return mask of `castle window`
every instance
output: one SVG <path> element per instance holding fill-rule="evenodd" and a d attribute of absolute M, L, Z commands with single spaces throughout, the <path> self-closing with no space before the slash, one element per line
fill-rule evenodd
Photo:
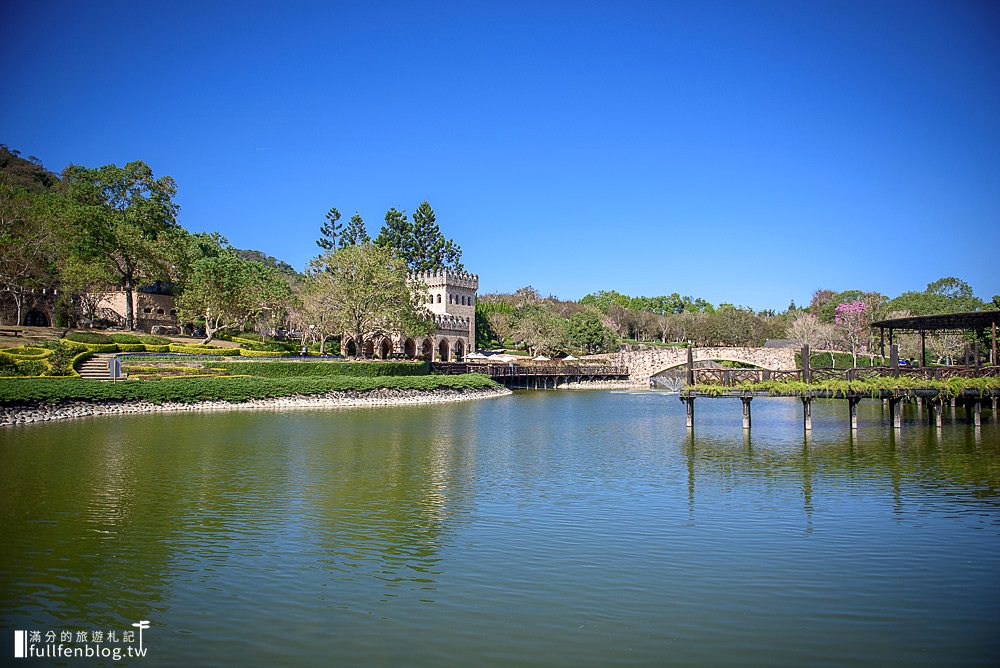
<path fill-rule="evenodd" d="M 437 297 L 437 303 L 442 303 L 442 299 L 441 294 L 438 294 Z"/>
<path fill-rule="evenodd" d="M 143 310 L 143 312 L 147 314 L 151 314 L 152 312 L 152 308 L 150 307 L 145 307 Z"/>
<path fill-rule="evenodd" d="M 164 309 L 160 308 L 156 310 L 158 315 L 162 315 L 165 313 Z"/>

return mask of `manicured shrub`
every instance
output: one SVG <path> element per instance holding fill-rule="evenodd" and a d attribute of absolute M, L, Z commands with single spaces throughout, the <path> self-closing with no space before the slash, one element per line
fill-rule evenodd
<path fill-rule="evenodd" d="M 177 352 L 193 354 L 207 354 L 225 356 L 237 356 L 241 353 L 238 348 L 221 348 L 212 346 L 197 344 L 177 344 L 173 343 L 169 345 L 169 352 Z"/>
<path fill-rule="evenodd" d="M 105 344 L 84 344 L 87 349 L 88 350 L 93 353 L 111 353 L 118 352 L 119 350 L 118 344 L 112 343 Z"/>
<path fill-rule="evenodd" d="M 168 345 L 171 343 L 170 339 L 161 336 L 149 335 L 143 335 L 139 337 L 142 343 L 149 345 Z"/>
<path fill-rule="evenodd" d="M 63 341 L 56 343 L 54 342 L 50 343 L 53 351 L 47 361 L 50 367 L 45 375 L 50 376 L 70 376 L 77 375 L 73 366 L 78 357 L 82 355 L 90 356 L 91 353 L 82 345 Z"/>
<path fill-rule="evenodd" d="M 109 336 L 113 342 L 123 344 L 135 344 L 142 343 L 139 336 L 133 334 L 123 333 L 114 333 Z"/>
<path fill-rule="evenodd" d="M 97 332 L 75 331 L 67 334 L 64 339 L 69 341 L 87 344 L 110 344 L 114 342 L 111 336 Z"/>
<path fill-rule="evenodd" d="M 145 344 L 141 343 L 118 343 L 117 348 L 119 352 L 143 352 L 147 349 Z"/>
<path fill-rule="evenodd" d="M 244 357 L 278 357 L 289 356 L 292 354 L 286 350 L 271 351 L 273 350 L 258 350 L 241 348 L 239 354 Z"/>
<path fill-rule="evenodd" d="M 424 376 L 429 374 L 429 364 L 425 362 L 381 362 L 367 361 L 357 362 L 333 360 L 327 361 L 293 361 L 213 362 L 209 365 L 214 368 L 226 368 L 231 374 L 275 378 L 310 377 L 330 377 L 339 376 L 362 377 Z"/>
<path fill-rule="evenodd" d="M 497 387 L 487 376 L 467 374 L 451 376 L 391 377 L 369 378 L 354 377 L 294 378 L 222 378 L 204 377 L 109 383 L 88 379 L 80 379 L 71 381 L 43 378 L 16 379 L 0 384 L 0 406 L 42 401 L 54 403 L 69 400 L 96 401 L 132 400 L 146 400 L 160 403 L 169 401 L 186 403 L 209 400 L 244 401 L 260 398 L 323 394 L 342 391 L 364 392 L 379 389 L 418 390 L 427 391 L 441 389 L 466 390 Z"/>
<path fill-rule="evenodd" d="M 146 343 L 145 346 L 145 351 L 150 352 L 164 353 L 170 351 L 170 344 L 164 344 L 160 345 L 156 344 Z"/>
<path fill-rule="evenodd" d="M 20 361 L 33 360 L 41 360 L 51 355 L 51 350 L 42 347 L 20 346 L 21 347 L 3 349 L 2 351 L 15 357 Z"/>

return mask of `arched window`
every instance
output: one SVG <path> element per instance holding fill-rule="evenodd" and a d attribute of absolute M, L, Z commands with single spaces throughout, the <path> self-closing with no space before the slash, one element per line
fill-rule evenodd
<path fill-rule="evenodd" d="M 442 303 L 442 298 L 441 294 L 438 294 L 437 297 L 437 303 Z"/>

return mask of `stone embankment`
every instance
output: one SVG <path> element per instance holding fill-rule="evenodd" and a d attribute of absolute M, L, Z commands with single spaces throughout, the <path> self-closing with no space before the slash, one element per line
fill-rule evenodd
<path fill-rule="evenodd" d="M 397 406 L 457 402 L 498 397 L 510 395 L 511 391 L 502 387 L 478 389 L 441 389 L 433 391 L 381 389 L 364 392 L 349 391 L 310 396 L 299 396 L 259 399 L 242 402 L 210 401 L 190 403 L 168 403 L 158 404 L 146 401 L 114 402 L 97 402 L 71 401 L 52 404 L 41 402 L 32 404 L 0 407 L 0 426 L 5 426 L 106 415 L 132 414 L 160 412 L 187 412 L 237 410 L 280 410 L 355 407 Z"/>

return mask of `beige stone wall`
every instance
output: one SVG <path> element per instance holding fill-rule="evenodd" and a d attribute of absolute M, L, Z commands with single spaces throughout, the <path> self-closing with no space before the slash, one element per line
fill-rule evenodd
<path fill-rule="evenodd" d="M 171 326 L 177 326 L 178 322 L 174 300 L 173 296 L 144 293 L 133 293 L 136 319 L 136 328 L 148 332 L 154 325 Z M 122 291 L 116 291 L 105 294 L 97 305 L 98 317 L 109 319 L 123 325 L 125 321 L 126 307 L 126 293 Z"/>

